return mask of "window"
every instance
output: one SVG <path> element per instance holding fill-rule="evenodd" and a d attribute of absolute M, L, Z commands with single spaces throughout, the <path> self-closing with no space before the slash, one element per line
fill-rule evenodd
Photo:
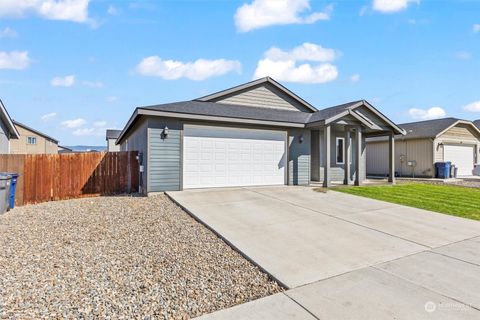
<path fill-rule="evenodd" d="M 35 137 L 27 137 L 27 144 L 32 145 L 36 145 L 37 143 L 37 138 Z"/>
<path fill-rule="evenodd" d="M 344 164 L 344 138 L 336 138 L 336 163 L 339 164 Z"/>

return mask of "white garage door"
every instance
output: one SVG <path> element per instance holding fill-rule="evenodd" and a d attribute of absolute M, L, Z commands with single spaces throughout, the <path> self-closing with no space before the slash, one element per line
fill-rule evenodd
<path fill-rule="evenodd" d="M 233 128 L 197 126 L 189 125 L 184 127 L 183 166 L 183 188 L 225 187 L 230 186 L 275 185 L 285 184 L 285 167 L 286 159 L 285 154 L 286 132 L 280 131 L 254 130 Z"/>
<path fill-rule="evenodd" d="M 472 171 L 474 167 L 474 146 L 446 145 L 444 145 L 444 161 L 451 161 L 454 166 L 458 167 L 458 176 L 465 176 L 472 175 Z"/>

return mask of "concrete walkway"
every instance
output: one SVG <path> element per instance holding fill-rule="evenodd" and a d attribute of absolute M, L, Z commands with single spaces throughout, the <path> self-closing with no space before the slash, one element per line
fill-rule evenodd
<path fill-rule="evenodd" d="M 480 230 L 479 222 L 335 192 L 318 193 L 307 187 L 256 187 L 248 188 L 194 190 L 167 193 L 178 203 L 290 290 L 280 294 L 205 316 L 205 319 L 227 318 L 236 319 L 341 319 L 468 319 L 480 317 Z"/>

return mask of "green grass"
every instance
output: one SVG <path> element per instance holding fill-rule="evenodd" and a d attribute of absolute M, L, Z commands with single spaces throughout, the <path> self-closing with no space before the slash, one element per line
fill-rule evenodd
<path fill-rule="evenodd" d="M 413 183 L 408 184 L 373 186 L 349 187 L 342 187 L 334 188 L 335 191 L 351 194 L 394 203 L 428 210 L 476 220 L 480 220 L 480 189 L 476 188 L 468 188 L 456 186 Z"/>

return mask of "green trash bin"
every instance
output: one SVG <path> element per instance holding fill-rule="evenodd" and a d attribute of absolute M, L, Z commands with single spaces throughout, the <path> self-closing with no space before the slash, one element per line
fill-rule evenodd
<path fill-rule="evenodd" d="M 6 212 L 9 208 L 10 187 L 11 180 L 11 176 L 4 173 L 0 173 L 0 214 L 2 214 Z"/>

